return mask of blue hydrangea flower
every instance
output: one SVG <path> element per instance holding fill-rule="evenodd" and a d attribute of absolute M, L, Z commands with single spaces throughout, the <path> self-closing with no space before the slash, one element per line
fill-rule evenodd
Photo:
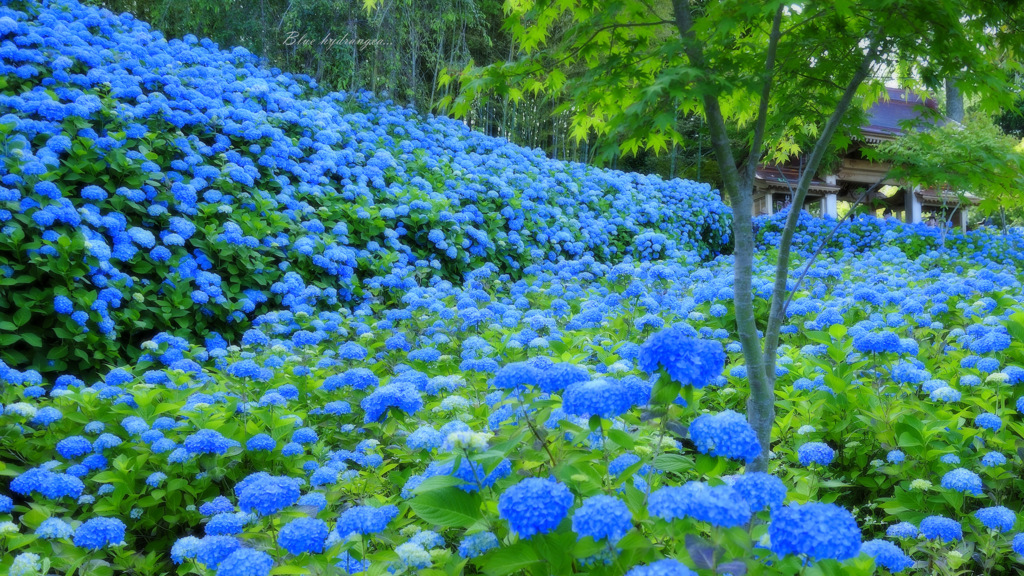
<path fill-rule="evenodd" d="M 75 531 L 69 524 L 60 518 L 51 517 L 42 521 L 34 533 L 39 537 L 45 539 L 65 539 L 71 537 Z"/>
<path fill-rule="evenodd" d="M 384 385 L 378 388 L 359 403 L 364 411 L 364 422 L 378 422 L 389 408 L 396 408 L 410 415 L 414 414 L 422 408 L 423 404 L 421 393 L 414 387 L 404 383 Z"/>
<path fill-rule="evenodd" d="M 322 553 L 328 533 L 326 522 L 318 519 L 305 517 L 293 520 L 281 528 L 277 541 L 279 546 L 294 555 L 305 553 Z"/>
<path fill-rule="evenodd" d="M 63 439 L 58 442 L 56 446 L 57 452 L 63 457 L 69 459 L 74 459 L 89 453 L 93 451 L 92 442 L 81 436 L 72 436 Z"/>
<path fill-rule="evenodd" d="M 901 344 L 899 336 L 891 331 L 880 331 L 878 332 L 865 332 L 854 337 L 853 342 L 854 347 L 859 351 L 866 354 L 883 353 L 895 353 L 900 352 Z"/>
<path fill-rule="evenodd" d="M 271 476 L 264 473 L 257 473 L 246 479 L 253 478 L 250 482 L 241 482 L 236 487 L 239 507 L 242 511 L 256 513 L 264 516 L 273 514 L 287 507 L 294 505 L 300 496 L 299 484 L 294 478 L 283 476 Z"/>
<path fill-rule="evenodd" d="M 440 548 L 445 546 L 445 540 L 441 535 L 429 530 L 425 530 L 417 533 L 408 541 L 417 544 L 428 550 L 436 548 Z"/>
<path fill-rule="evenodd" d="M 1011 530 L 1016 522 L 1016 514 L 1011 510 L 1003 506 L 997 506 L 979 509 L 974 513 L 974 517 L 980 521 L 986 528 L 999 532 L 1005 532 Z"/>
<path fill-rule="evenodd" d="M 686 566 L 675 560 L 670 558 L 666 558 L 646 565 L 636 565 L 627 572 L 625 576 L 698 576 L 698 574 Z"/>
<path fill-rule="evenodd" d="M 41 557 L 36 553 L 25 552 L 18 555 L 13 561 L 9 568 L 9 576 L 34 576 L 39 573 L 42 569 Z"/>
<path fill-rule="evenodd" d="M 726 410 L 717 414 L 703 414 L 699 416 L 692 422 L 689 430 L 691 438 L 701 453 L 750 462 L 757 458 L 762 451 L 756 435 L 744 416 L 732 410 Z"/>
<path fill-rule="evenodd" d="M 55 473 L 41 467 L 37 467 L 25 471 L 13 479 L 10 484 L 10 488 L 13 492 L 24 495 L 36 492 L 51 500 L 55 500 L 65 497 L 80 498 L 84 489 L 84 484 L 80 479 L 69 474 Z"/>
<path fill-rule="evenodd" d="M 916 526 L 908 522 L 900 522 L 888 527 L 886 531 L 886 536 L 893 538 L 916 538 L 919 532 Z"/>
<path fill-rule="evenodd" d="M 861 546 L 861 552 L 866 554 L 874 558 L 877 566 L 881 566 L 893 573 L 898 573 L 913 566 L 914 562 L 901 548 L 890 542 L 877 539 L 865 542 Z"/>
<path fill-rule="evenodd" d="M 233 535 L 241 533 L 244 529 L 245 523 L 245 517 L 232 512 L 227 512 L 215 515 L 208 521 L 205 527 L 205 533 L 208 535 Z"/>
<path fill-rule="evenodd" d="M 723 485 L 710 487 L 701 482 L 689 482 L 682 486 L 664 487 L 651 493 L 648 503 L 648 511 L 653 515 L 668 521 L 678 518 L 690 517 L 700 521 L 708 522 L 714 526 L 731 527 L 744 524 L 749 520 L 752 513 L 750 506 L 733 487 Z"/>
<path fill-rule="evenodd" d="M 416 570 L 427 568 L 432 564 L 431 555 L 421 545 L 411 542 L 407 542 L 396 547 L 395 552 L 404 566 Z"/>
<path fill-rule="evenodd" d="M 264 433 L 260 433 L 250 438 L 246 443 L 246 449 L 250 451 L 271 451 L 275 449 L 276 443 L 272 437 Z"/>
<path fill-rule="evenodd" d="M 861 533 L 853 516 L 845 509 L 833 504 L 810 503 L 802 505 L 794 504 L 780 508 L 774 512 L 768 530 L 772 551 L 780 556 L 791 554 L 804 554 L 815 560 L 827 559 L 846 560 L 857 555 L 861 546 Z"/>
<path fill-rule="evenodd" d="M 566 413 L 579 416 L 588 415 L 596 415 L 603 418 L 612 419 L 628 411 L 633 406 L 633 394 L 629 387 L 620 381 L 612 379 L 597 379 L 570 384 L 563 393 L 563 409 Z"/>
<path fill-rule="evenodd" d="M 274 562 L 271 556 L 265 552 L 247 548 L 239 548 L 228 555 L 218 564 L 216 576 L 267 576 L 273 567 Z"/>
<path fill-rule="evenodd" d="M 798 458 L 801 465 L 808 466 L 811 464 L 817 464 L 823 466 L 827 466 L 833 461 L 835 454 L 834 450 L 826 444 L 821 442 L 809 442 L 802 445 L 798 448 Z"/>
<path fill-rule="evenodd" d="M 535 385 L 543 392 L 548 393 L 558 393 L 575 383 L 585 382 L 591 379 L 590 375 L 586 368 L 570 363 L 552 363 L 552 364 L 536 371 Z"/>
<path fill-rule="evenodd" d="M 611 545 L 619 541 L 632 527 L 632 515 L 625 503 L 614 497 L 603 495 L 598 495 L 586 499 L 580 508 L 575 511 L 572 517 L 572 527 L 580 539 L 588 535 L 595 540 L 606 539 Z"/>
<path fill-rule="evenodd" d="M 935 515 L 924 518 L 920 524 L 920 532 L 926 539 L 940 539 L 944 542 L 950 542 L 957 541 L 962 539 L 962 528 L 959 522 L 942 516 Z"/>
<path fill-rule="evenodd" d="M 982 480 L 979 475 L 969 470 L 962 468 L 958 468 L 944 474 L 941 482 L 941 486 L 946 489 L 972 494 L 978 496 L 982 494 L 983 486 Z"/>
<path fill-rule="evenodd" d="M 749 472 L 744 475 L 726 478 L 739 495 L 749 504 L 752 512 L 756 512 L 767 509 L 773 509 L 782 505 L 787 495 L 786 485 L 778 477 L 762 472 Z"/>
<path fill-rule="evenodd" d="M 947 386 L 943 386 L 934 390 L 930 393 L 930 398 L 932 401 L 951 402 L 958 402 L 961 398 L 961 393 L 958 391 Z"/>
<path fill-rule="evenodd" d="M 63 419 L 63 414 L 59 409 L 49 406 L 39 409 L 37 412 L 29 421 L 32 425 L 47 427 L 54 423 Z"/>
<path fill-rule="evenodd" d="M 979 415 L 975 418 L 975 427 L 996 431 L 1000 429 L 1002 425 L 1002 422 L 998 415 L 986 412 Z"/>
<path fill-rule="evenodd" d="M 319 440 L 317 433 L 311 428 L 305 427 L 297 430 L 293 433 L 292 442 L 303 444 L 315 443 Z"/>
<path fill-rule="evenodd" d="M 901 450 L 895 449 L 889 452 L 886 457 L 887 461 L 894 464 L 900 464 L 905 461 L 905 454 Z"/>
<path fill-rule="evenodd" d="M 499 498 L 498 506 L 499 516 L 508 522 L 511 530 L 515 531 L 520 538 L 528 539 L 537 534 L 545 534 L 555 530 L 573 505 L 574 498 L 570 490 L 564 485 L 554 480 L 539 478 L 527 478 L 505 490 Z"/>
<path fill-rule="evenodd" d="M 722 372 L 726 358 L 722 344 L 718 341 L 693 339 L 686 330 L 679 326 L 673 326 L 651 335 L 642 346 L 637 361 L 641 370 L 653 375 L 662 368 L 673 381 L 683 385 L 690 385 L 697 389 L 702 388 L 715 381 Z"/>
<path fill-rule="evenodd" d="M 194 557 L 196 561 L 211 569 L 215 568 L 226 558 L 234 552 L 242 548 L 240 541 L 236 538 L 232 536 L 204 536 L 196 546 Z"/>
<path fill-rule="evenodd" d="M 432 427 L 428 425 L 424 425 L 409 435 L 406 439 L 406 446 L 413 450 L 434 450 L 440 447 L 446 438 L 443 435 Z"/>
<path fill-rule="evenodd" d="M 981 458 L 981 465 L 985 467 L 992 467 L 1001 466 L 1006 463 L 1006 457 L 1002 454 L 998 452 L 988 452 Z"/>
<path fill-rule="evenodd" d="M 1024 556 L 1024 533 L 1019 533 L 1014 536 L 1011 545 L 1011 547 L 1014 553 L 1018 555 Z"/>
<path fill-rule="evenodd" d="M 461 557 L 468 559 L 479 557 L 490 550 L 499 546 L 499 542 L 495 534 L 491 532 L 478 532 L 465 537 L 458 547 L 458 552 Z"/>
<path fill-rule="evenodd" d="M 369 506 L 355 506 L 343 512 L 339 518 L 335 529 L 343 538 L 351 534 L 370 535 L 378 533 L 384 530 L 389 522 L 397 516 L 398 510 L 393 504 L 377 508 Z"/>
<path fill-rule="evenodd" d="M 238 442 L 224 437 L 220 432 L 209 429 L 203 429 L 186 437 L 183 444 L 186 451 L 191 454 L 224 454 L 229 448 L 241 446 Z"/>
<path fill-rule="evenodd" d="M 59 295 L 54 298 L 54 311 L 60 314 L 70 315 L 74 311 L 73 304 L 70 299 L 63 295 Z"/>
<path fill-rule="evenodd" d="M 106 546 L 119 544 L 124 542 L 126 526 L 121 520 L 114 518 L 94 517 L 81 524 L 75 532 L 73 542 L 75 546 L 91 550 L 97 550 Z"/>
<path fill-rule="evenodd" d="M 211 516 L 216 514 L 230 512 L 234 511 L 234 506 L 229 499 L 223 496 L 218 496 L 210 501 L 202 504 L 199 508 L 200 515 Z"/>

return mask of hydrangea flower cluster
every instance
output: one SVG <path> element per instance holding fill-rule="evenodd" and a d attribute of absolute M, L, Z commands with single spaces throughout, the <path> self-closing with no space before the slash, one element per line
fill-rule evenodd
<path fill-rule="evenodd" d="M 507 489 L 499 498 L 498 509 L 500 516 L 508 522 L 510 529 L 517 533 L 521 538 L 528 539 L 537 534 L 545 534 L 554 530 L 566 516 L 574 501 L 573 495 L 565 485 L 551 479 L 535 478 L 528 478 Z"/>
<path fill-rule="evenodd" d="M 760 455 L 761 449 L 756 434 L 743 415 L 731 410 L 727 410 L 716 414 L 704 414 L 698 417 L 691 423 L 689 431 L 692 439 L 700 452 L 748 462 L 752 461 Z"/>

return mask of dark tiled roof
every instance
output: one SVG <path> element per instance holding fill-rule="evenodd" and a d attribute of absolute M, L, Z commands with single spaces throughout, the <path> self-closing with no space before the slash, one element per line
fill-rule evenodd
<path fill-rule="evenodd" d="M 920 118 L 925 111 L 921 108 L 926 108 L 938 113 L 938 106 L 936 101 L 930 98 L 924 99 L 918 95 L 903 89 L 887 88 L 888 100 L 881 100 L 875 103 L 868 112 L 868 122 L 861 128 L 866 138 L 887 138 L 900 135 L 903 131 L 902 123 Z M 933 125 L 940 122 L 938 116 L 933 119 L 922 120 Z"/>
<path fill-rule="evenodd" d="M 795 189 L 799 180 L 800 174 L 799 168 L 791 165 L 766 164 L 758 167 L 755 174 L 755 179 L 764 182 L 769 186 L 787 189 L 791 187 Z M 809 188 L 811 191 L 832 192 L 839 190 L 838 186 L 828 184 L 824 181 L 816 178 L 812 180 Z"/>
<path fill-rule="evenodd" d="M 962 205 L 976 205 L 980 203 L 980 199 L 972 194 L 964 194 L 962 197 L 950 191 L 941 191 L 930 189 L 922 189 L 915 193 L 923 207 L 936 207 L 944 205 L 949 208 L 955 207 L 958 203 Z M 881 198 L 885 205 L 892 207 L 901 207 L 906 203 L 906 189 L 901 189 L 888 198 Z"/>

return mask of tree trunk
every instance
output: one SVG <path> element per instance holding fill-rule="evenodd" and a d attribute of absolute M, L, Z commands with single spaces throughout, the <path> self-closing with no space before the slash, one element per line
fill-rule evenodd
<path fill-rule="evenodd" d="M 415 6 L 411 3 L 407 5 L 407 14 L 409 29 L 410 55 L 409 88 L 408 103 L 410 107 L 415 108 L 417 103 L 417 89 L 419 36 L 418 35 Z"/>
<path fill-rule="evenodd" d="M 750 391 L 747 404 L 747 417 L 758 438 L 762 453 L 746 467 L 748 471 L 767 471 L 774 414 L 774 391 L 765 369 L 765 364 L 753 306 L 752 280 L 754 243 L 752 221 L 752 196 L 753 178 L 742 177 L 735 161 L 721 107 L 717 97 L 710 93 L 703 96 L 703 106 L 713 147 L 720 166 L 723 187 L 730 198 L 733 215 L 732 224 L 734 244 L 734 273 L 733 290 L 737 331 L 746 365 Z M 694 31 L 689 2 L 685 0 L 673 0 L 674 16 L 690 62 L 698 70 L 708 70 L 702 47 Z M 756 136 L 751 155 L 760 156 L 760 139 L 764 129 L 764 116 L 767 112 L 767 100 L 782 7 L 780 7 L 773 25 L 773 38 L 766 61 L 767 72 L 761 109 L 757 123 L 761 134 Z"/>
<path fill-rule="evenodd" d="M 955 79 L 945 79 L 946 110 L 946 116 L 951 119 L 959 123 L 963 121 L 965 113 L 963 95 L 957 86 Z"/>
<path fill-rule="evenodd" d="M 348 39 L 351 43 L 351 60 L 352 58 L 350 77 L 349 91 L 354 92 L 359 84 L 358 78 L 359 72 L 358 28 L 355 16 L 359 13 L 360 8 L 356 0 L 352 0 L 349 5 L 349 18 L 347 22 L 347 31 L 349 35 Z"/>

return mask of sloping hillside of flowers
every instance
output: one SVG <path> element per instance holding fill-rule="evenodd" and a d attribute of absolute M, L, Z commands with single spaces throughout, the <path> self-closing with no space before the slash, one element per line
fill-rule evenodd
<path fill-rule="evenodd" d="M 457 282 L 463 273 L 488 262 L 516 275 L 526 264 L 592 255 L 600 261 L 649 260 L 691 251 L 705 258 L 720 252 L 728 240 L 728 210 L 708 186 L 551 161 L 539 153 L 469 131 L 462 123 L 439 117 L 423 118 L 365 94 L 325 93 L 312 79 L 263 68 L 245 49 L 222 50 L 208 41 L 167 39 L 130 15 L 117 16 L 71 2 L 13 2 L 0 13 L 0 137 L 0 287 L 0 359 L 10 364 L 30 363 L 42 370 L 89 369 L 98 362 L 138 356 L 138 345 L 164 330 L 184 334 L 217 332 L 235 339 L 254 316 L 280 306 L 307 311 L 389 297 L 434 274 Z"/>
<path fill-rule="evenodd" d="M 421 119 L 362 95 L 322 94 L 308 80 L 261 69 L 248 55 L 189 40 L 168 42 L 137 21 L 64 1 L 0 5 L 0 130 L 6 130 L 1 203 L 0 385 L 0 574 L 267 576 L 271 574 L 713 575 L 1013 574 L 1022 568 L 1024 321 L 1020 303 L 1024 236 L 973 233 L 939 238 L 926 229 L 864 219 L 843 226 L 794 293 L 777 368 L 777 420 L 768 475 L 744 469 L 761 448 L 745 419 L 745 369 L 734 332 L 731 258 L 721 255 L 728 213 L 705 186 L 559 164 L 439 118 Z M 834 223 L 803 216 L 795 251 L 806 258 Z M 766 311 L 774 263 L 762 253 L 756 264 L 756 307 Z M 777 234 L 778 219 L 759 219 L 759 242 L 767 254 Z"/>

